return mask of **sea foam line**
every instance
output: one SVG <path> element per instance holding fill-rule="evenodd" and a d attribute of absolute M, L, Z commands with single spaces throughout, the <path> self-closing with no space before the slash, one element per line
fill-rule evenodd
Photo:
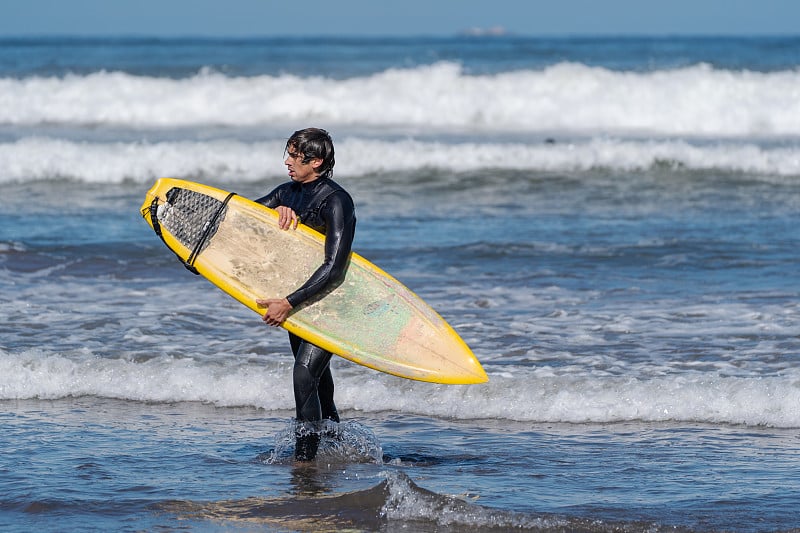
<path fill-rule="evenodd" d="M 452 143 L 412 140 L 388 141 L 346 137 L 337 141 L 337 174 L 351 177 L 390 172 L 414 172 L 423 169 L 439 169 L 458 173 L 487 169 L 501 169 L 558 172 L 578 172 L 596 169 L 635 171 L 664 168 L 674 171 L 696 171 L 715 170 L 725 173 L 744 173 L 768 176 L 800 176 L 800 145 L 767 147 L 752 143 L 735 143 L 693 144 L 684 140 L 625 140 L 604 138 L 552 144 L 541 142 L 524 143 L 476 142 Z M 163 176 L 203 179 L 250 181 L 284 176 L 283 141 L 245 142 L 234 140 L 155 142 L 120 142 L 98 143 L 73 141 L 44 137 L 29 137 L 7 143 L 0 143 L 0 183 L 34 181 L 63 178 L 92 183 L 117 183 L 127 180 L 144 183 Z"/>
<path fill-rule="evenodd" d="M 723 137 L 800 135 L 800 98 L 796 98 L 800 72 L 792 70 L 765 73 L 745 71 L 718 70 L 703 64 L 679 69 L 644 72 L 623 72 L 573 63 L 561 63 L 539 70 L 521 70 L 489 75 L 468 75 L 458 63 L 444 62 L 407 69 L 391 69 L 368 76 L 343 79 L 291 75 L 232 77 L 206 70 L 191 78 L 177 79 L 137 76 L 121 72 L 98 72 L 82 76 L 10 78 L 0 79 L 0 124 L 25 125 L 50 124 L 82 124 L 136 127 L 187 127 L 203 125 L 251 126 L 302 122 L 415 128 L 426 131 L 435 128 L 466 128 L 483 131 L 642 133 L 646 135 L 699 135 Z"/>
<path fill-rule="evenodd" d="M 352 410 L 367 413 L 394 412 L 460 419 L 487 419 L 537 423 L 613 423 L 629 421 L 734 424 L 791 428 L 800 427 L 800 390 L 796 385 L 799 375 L 733 377 L 704 372 L 657 376 L 621 377 L 582 375 L 555 375 L 529 368 L 497 372 L 487 365 L 490 381 L 486 384 L 470 386 L 450 386 L 408 381 L 344 363 L 334 369 L 337 381 L 337 404 L 341 411 Z M 293 408 L 290 370 L 277 359 L 267 359 L 258 364 L 235 360 L 214 363 L 162 356 L 143 362 L 95 357 L 70 357 L 38 350 L 10 353 L 0 351 L 0 400 L 27 399 L 54 399 L 87 395 L 142 402 L 204 402 L 224 407 L 252 406 L 269 410 L 289 410 Z"/>

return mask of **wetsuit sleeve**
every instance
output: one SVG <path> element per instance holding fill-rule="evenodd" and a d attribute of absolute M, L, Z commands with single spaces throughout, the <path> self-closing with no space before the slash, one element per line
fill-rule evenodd
<path fill-rule="evenodd" d="M 279 186 L 266 195 L 254 201 L 256 202 L 270 208 L 275 208 L 281 205 L 281 194 L 283 187 Z"/>
<path fill-rule="evenodd" d="M 290 304 L 294 307 L 319 294 L 342 280 L 346 271 L 351 251 L 355 230 L 356 220 L 352 201 L 348 194 L 343 191 L 338 191 L 327 198 L 320 213 L 326 223 L 325 253 L 324 262 L 300 288 L 286 297 Z"/>

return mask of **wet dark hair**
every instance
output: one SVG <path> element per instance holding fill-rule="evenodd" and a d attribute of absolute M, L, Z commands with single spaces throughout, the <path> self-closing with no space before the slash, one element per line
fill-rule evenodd
<path fill-rule="evenodd" d="M 288 152 L 292 148 L 297 152 L 303 154 L 303 163 L 308 163 L 313 159 L 318 158 L 324 160 L 318 169 L 320 176 L 326 176 L 331 177 L 335 163 L 333 142 L 331 137 L 326 130 L 317 128 L 307 128 L 301 130 L 295 131 L 286 143 L 285 152 Z"/>

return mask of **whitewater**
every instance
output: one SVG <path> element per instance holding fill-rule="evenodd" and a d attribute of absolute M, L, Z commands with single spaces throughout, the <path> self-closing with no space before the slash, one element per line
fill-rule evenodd
<path fill-rule="evenodd" d="M 702 64 L 684 68 L 651 72 L 624 72 L 563 62 L 540 70 L 523 70 L 487 75 L 468 75 L 459 64 L 445 62 L 405 69 L 392 68 L 371 75 L 343 80 L 292 75 L 231 77 L 207 69 L 190 78 L 176 79 L 133 75 L 122 72 L 99 72 L 90 74 L 0 79 L 0 124 L 26 126 L 43 124 L 134 127 L 254 126 L 309 121 L 345 126 L 466 130 L 474 132 L 566 132 L 572 134 L 615 134 L 735 138 L 740 137 L 775 137 L 800 135 L 800 71 L 760 72 L 718 70 Z"/>
<path fill-rule="evenodd" d="M 460 172 L 496 169 L 549 172 L 578 172 L 594 170 L 622 171 L 626 172 L 671 169 L 677 172 L 712 171 L 753 174 L 765 179 L 800 176 L 800 150 L 796 143 L 773 143 L 673 140 L 595 138 L 557 142 L 550 138 L 527 141 L 483 142 L 460 140 L 448 142 L 403 138 L 396 140 L 379 140 L 352 135 L 343 137 L 341 144 L 340 172 L 356 177 L 385 172 L 414 172 L 426 169 Z M 78 141 L 41 136 L 27 137 L 0 144 L 0 183 L 50 179 L 56 177 L 90 183 L 118 183 L 129 180 L 145 183 L 162 176 L 181 176 L 199 179 L 223 175 L 237 180 L 254 181 L 275 176 L 274 154 L 283 150 L 281 141 L 252 142 L 228 139 L 207 140 L 108 142 Z"/>

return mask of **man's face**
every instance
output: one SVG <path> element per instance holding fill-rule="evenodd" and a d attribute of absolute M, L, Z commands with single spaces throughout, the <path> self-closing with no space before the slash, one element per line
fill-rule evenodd
<path fill-rule="evenodd" d="M 318 158 L 313 159 L 306 163 L 303 162 L 304 154 L 298 152 L 295 146 L 289 146 L 285 163 L 287 167 L 289 175 L 292 180 L 301 183 L 311 182 L 319 177 L 318 170 L 324 160 Z"/>

